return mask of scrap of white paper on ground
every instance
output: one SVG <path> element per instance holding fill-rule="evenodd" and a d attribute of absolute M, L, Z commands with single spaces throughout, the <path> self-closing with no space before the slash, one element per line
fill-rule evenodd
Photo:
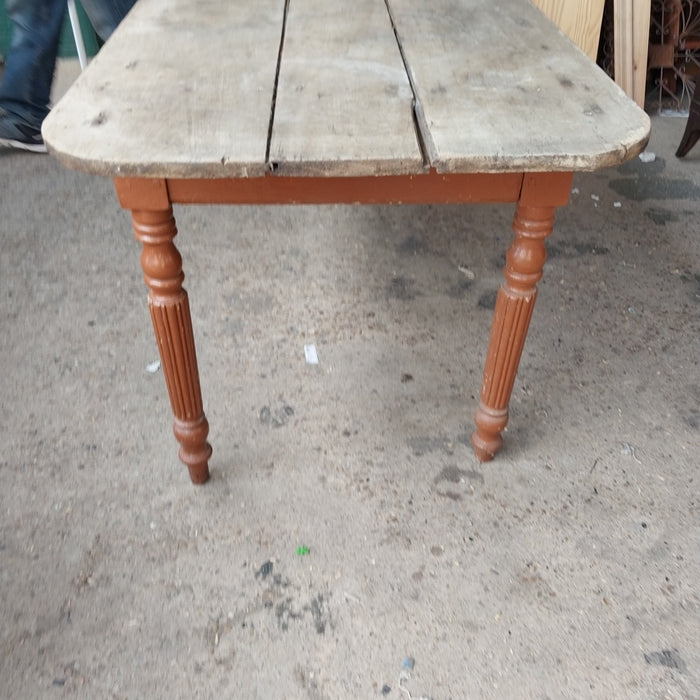
<path fill-rule="evenodd" d="M 319 362 L 316 348 L 314 344 L 304 345 L 304 350 L 306 362 L 308 364 L 315 365 Z"/>

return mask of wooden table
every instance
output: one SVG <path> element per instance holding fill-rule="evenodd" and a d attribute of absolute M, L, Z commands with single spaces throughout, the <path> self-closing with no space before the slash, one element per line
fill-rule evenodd
<path fill-rule="evenodd" d="M 210 454 L 187 294 L 184 289 L 181 257 L 173 242 L 176 232 L 172 203 L 238 204 L 322 203 L 515 203 L 514 240 L 508 251 L 504 282 L 498 294 L 472 443 L 479 460 L 491 460 L 502 444 L 501 433 L 508 421 L 508 405 L 545 260 L 545 238 L 552 232 L 555 208 L 568 202 L 573 172 L 614 166 L 640 153 L 649 137 L 649 118 L 526 0 L 244 0 L 141 0 L 44 123 L 43 134 L 51 152 L 67 166 L 113 178 L 121 205 L 131 211 L 136 238 L 143 244 L 142 267 L 150 290 L 149 305 L 173 411 L 180 456 L 195 483 L 207 481 Z"/>

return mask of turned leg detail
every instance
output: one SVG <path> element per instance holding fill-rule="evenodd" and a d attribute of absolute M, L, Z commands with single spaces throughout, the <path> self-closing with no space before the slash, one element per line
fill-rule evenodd
<path fill-rule="evenodd" d="M 505 280 L 498 292 L 484 373 L 479 406 L 475 416 L 476 429 L 472 436 L 471 441 L 478 459 L 484 461 L 491 460 L 503 444 L 501 433 L 508 423 L 508 406 L 534 306 L 537 291 L 536 284 L 541 279 L 543 266 L 546 260 L 545 239 L 552 232 L 555 208 L 526 206 L 521 203 L 517 208 L 513 226 L 516 238 L 508 251 L 504 273 Z"/>
<path fill-rule="evenodd" d="M 136 239 L 143 244 L 141 260 L 145 281 L 149 288 L 149 307 L 174 417 L 174 433 L 180 445 L 179 457 L 188 467 L 191 479 L 195 483 L 204 483 L 209 478 L 208 461 L 212 451 L 207 439 L 209 429 L 203 408 L 191 318 L 187 293 L 182 286 L 184 278 L 181 256 L 173 242 L 177 230 L 171 207 L 166 210 L 133 210 L 132 216 Z"/>

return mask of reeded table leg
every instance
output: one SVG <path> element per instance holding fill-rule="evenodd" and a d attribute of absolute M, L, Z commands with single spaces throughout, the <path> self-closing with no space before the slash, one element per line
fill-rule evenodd
<path fill-rule="evenodd" d="M 552 232 L 555 208 L 568 202 L 573 173 L 556 172 L 494 175 L 475 174 L 450 177 L 432 173 L 425 176 L 431 184 L 438 186 L 438 194 L 414 187 L 413 177 L 386 180 L 391 186 L 384 195 L 377 197 L 375 182 L 367 191 L 365 179 L 320 178 L 311 193 L 308 180 L 300 190 L 296 179 L 265 178 L 235 181 L 166 180 L 153 178 L 116 178 L 115 185 L 122 206 L 131 211 L 137 240 L 143 243 L 142 265 L 146 281 L 150 289 L 149 304 L 175 419 L 174 432 L 181 445 L 180 457 L 188 466 L 194 483 L 206 482 L 211 448 L 207 441 L 208 424 L 203 411 L 188 298 L 181 285 L 184 278 L 180 256 L 172 241 L 177 233 L 170 201 L 188 203 L 276 203 L 379 202 L 409 201 L 418 203 L 433 202 L 518 201 L 514 224 L 515 240 L 508 252 L 504 283 L 498 295 L 472 444 L 479 460 L 491 460 L 502 444 L 501 434 L 508 421 L 508 405 L 534 304 L 536 289 L 546 257 L 544 240 Z"/>
<path fill-rule="evenodd" d="M 208 462 L 212 450 L 207 440 L 209 427 L 203 409 L 192 325 L 187 293 L 182 287 L 184 276 L 181 257 L 173 242 L 177 231 L 171 207 L 165 210 L 132 210 L 132 217 L 136 237 L 143 245 L 141 260 L 145 280 L 149 288 L 149 306 L 174 417 L 174 433 L 180 445 L 179 457 L 188 467 L 192 483 L 205 483 L 209 477 Z"/>
<path fill-rule="evenodd" d="M 553 230 L 555 208 L 551 207 L 533 207 L 519 203 L 513 225 L 515 240 L 508 251 L 505 271 L 505 280 L 498 293 L 481 391 L 481 400 L 475 416 L 476 429 L 471 438 L 477 458 L 481 461 L 491 460 L 502 445 L 501 433 L 508 421 L 508 406 L 534 306 L 537 291 L 536 284 L 541 279 L 543 266 L 546 258 L 545 239 Z"/>
<path fill-rule="evenodd" d="M 508 423 L 508 406 L 534 306 L 537 291 L 536 284 L 541 278 L 546 257 L 545 240 L 552 232 L 556 207 L 565 205 L 569 199 L 573 174 L 569 172 L 529 173 L 524 175 L 513 225 L 515 239 L 506 255 L 505 280 L 498 293 L 483 378 L 480 401 L 475 417 L 476 429 L 470 438 L 477 458 L 482 461 L 491 460 L 503 444 L 501 433 Z"/>

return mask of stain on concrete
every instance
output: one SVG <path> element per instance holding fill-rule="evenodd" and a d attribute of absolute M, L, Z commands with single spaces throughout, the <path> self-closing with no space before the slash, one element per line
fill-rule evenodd
<path fill-rule="evenodd" d="M 456 444 L 462 444 L 471 450 L 470 433 L 461 433 L 453 439 L 446 436 L 439 436 L 435 437 L 429 436 L 422 436 L 411 438 L 407 441 L 407 445 L 413 450 L 414 456 L 421 456 L 427 453 L 441 451 L 447 454 L 454 454 Z"/>
<path fill-rule="evenodd" d="M 472 495 L 474 492 L 474 484 L 482 485 L 484 482 L 484 475 L 474 470 L 464 470 L 452 465 L 442 469 L 436 476 L 433 481 L 436 493 L 441 496 L 454 501 L 461 501 L 464 495 Z M 456 485 L 461 486 L 460 490 L 453 489 L 449 486 L 440 488 L 440 484 Z"/>
<path fill-rule="evenodd" d="M 248 611 L 267 610 L 273 612 L 279 629 L 283 631 L 288 631 L 292 623 L 297 622 L 301 623 L 306 619 L 310 619 L 317 634 L 324 634 L 328 625 L 332 622 L 326 599 L 323 593 L 318 593 L 306 602 L 299 603 L 299 592 L 289 579 L 278 573 L 273 573 L 274 563 L 270 559 L 262 564 L 255 574 L 255 578 L 260 581 L 266 581 L 267 585 L 258 596 L 256 604 L 249 607 Z"/>
<path fill-rule="evenodd" d="M 683 419 L 687 426 L 695 430 L 700 430 L 700 410 L 692 409 L 691 410 L 688 415 L 685 415 Z"/>
<path fill-rule="evenodd" d="M 442 469 L 434 479 L 434 484 L 437 484 L 441 482 L 447 482 L 455 484 L 463 483 L 467 481 L 475 482 L 481 484 L 485 483 L 483 474 L 474 470 L 462 470 L 455 466 L 449 466 Z"/>
<path fill-rule="evenodd" d="M 460 281 L 454 284 L 448 289 L 447 294 L 450 298 L 457 299 L 461 299 L 465 297 L 474 283 L 468 279 L 461 279 Z"/>
<path fill-rule="evenodd" d="M 668 649 L 657 652 L 652 652 L 648 654 L 644 654 L 645 661 L 650 665 L 658 665 L 677 670 L 682 673 L 687 673 L 687 667 L 680 655 L 677 649 Z"/>
<path fill-rule="evenodd" d="M 416 236 L 410 236 L 403 240 L 397 247 L 398 252 L 405 255 L 415 255 L 424 254 L 428 249 L 423 239 Z"/>
<path fill-rule="evenodd" d="M 567 259 L 585 256 L 593 256 L 606 255 L 610 253 L 610 249 L 604 246 L 589 242 L 569 242 L 566 241 L 562 242 L 549 244 L 547 247 L 547 257 L 550 259 L 559 258 L 563 258 Z"/>
<path fill-rule="evenodd" d="M 399 276 L 397 276 L 392 278 L 392 279 L 387 286 L 386 292 L 388 298 L 404 301 L 410 301 L 416 298 L 419 294 L 415 288 L 415 281 Z"/>
<path fill-rule="evenodd" d="M 267 579 L 272 573 L 274 565 L 272 561 L 266 561 L 258 570 L 255 574 L 255 578 L 263 580 Z"/>
<path fill-rule="evenodd" d="M 639 158 L 635 158 L 620 165 L 616 170 L 620 175 L 627 176 L 648 177 L 661 175 L 666 170 L 666 159 L 657 156 L 656 159 L 650 162 L 644 162 Z"/>
<path fill-rule="evenodd" d="M 700 385 L 692 385 L 689 387 L 688 396 L 686 398 L 689 404 L 689 407 L 685 408 L 685 410 L 681 404 L 681 417 L 684 423 L 690 428 L 694 430 L 700 430 Z"/>
<path fill-rule="evenodd" d="M 677 214 L 670 210 L 662 208 L 650 207 L 644 211 L 645 216 L 658 226 L 664 226 L 668 223 L 678 222 L 680 218 Z"/>
<path fill-rule="evenodd" d="M 320 635 L 325 634 L 326 628 L 330 621 L 330 617 L 323 594 L 319 593 L 308 602 L 299 608 L 296 607 L 293 598 L 288 597 L 276 606 L 275 613 L 279 627 L 283 631 L 288 631 L 290 623 L 302 620 L 307 617 L 311 617 L 316 633 Z"/>
<path fill-rule="evenodd" d="M 493 290 L 484 293 L 478 298 L 477 306 L 484 309 L 491 310 L 495 309 L 498 290 Z"/>
<path fill-rule="evenodd" d="M 687 283 L 692 287 L 691 292 L 691 299 L 696 302 L 700 302 L 700 273 L 681 273 L 681 280 L 686 283 Z"/>
<path fill-rule="evenodd" d="M 421 436 L 422 437 L 411 438 L 407 441 L 407 445 L 412 449 L 414 456 L 421 456 L 425 454 L 442 450 L 448 454 L 454 454 L 454 443 L 449 438 L 442 436 L 435 437 Z"/>
<path fill-rule="evenodd" d="M 633 201 L 658 200 L 695 200 L 700 198 L 700 188 L 690 179 L 677 179 L 650 177 L 634 178 L 611 180 L 609 184 L 610 188 L 617 193 Z"/>
<path fill-rule="evenodd" d="M 644 163 L 639 158 L 635 158 L 619 167 L 618 172 L 626 177 L 610 180 L 609 187 L 617 193 L 633 201 L 658 200 L 697 200 L 700 196 L 700 189 L 691 179 L 678 179 L 662 177 L 666 167 L 666 161 L 661 157 L 650 163 Z"/>
<path fill-rule="evenodd" d="M 262 407 L 259 413 L 259 420 L 263 424 L 275 428 L 283 427 L 294 414 L 294 408 L 285 404 L 278 408 L 273 409 L 269 406 Z"/>
<path fill-rule="evenodd" d="M 495 256 L 490 260 L 494 270 L 501 271 L 503 270 L 506 264 L 507 258 L 507 253 L 504 249 L 499 255 Z"/>

